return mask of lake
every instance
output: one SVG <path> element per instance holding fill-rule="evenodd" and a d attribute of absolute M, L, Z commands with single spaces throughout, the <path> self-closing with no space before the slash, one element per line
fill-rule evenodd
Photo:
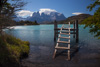
<path fill-rule="evenodd" d="M 73 52 L 73 49 L 71 53 L 72 54 L 71 56 L 71 60 L 70 62 L 65 60 L 66 56 L 63 57 L 63 55 L 60 56 L 60 55 L 54 60 L 53 61 L 52 57 L 54 50 L 55 43 L 54 40 L 54 25 L 50 24 L 51 25 L 38 25 L 22 26 L 15 26 L 15 28 L 11 30 L 6 30 L 7 33 L 21 39 L 22 40 L 31 42 L 30 43 L 30 53 L 28 58 L 23 60 L 22 59 L 22 63 L 24 66 L 28 66 L 28 67 L 32 66 L 43 67 L 43 66 L 48 67 L 48 66 L 53 67 L 64 66 L 62 67 L 70 66 L 68 67 L 72 66 L 76 66 L 78 67 L 83 66 L 83 64 L 88 67 L 92 66 L 95 67 L 93 66 L 98 67 L 100 66 L 99 62 L 100 64 L 100 40 L 97 39 L 99 38 L 94 38 L 94 34 L 90 34 L 89 31 L 90 28 L 88 28 L 84 29 L 84 25 L 79 25 L 79 43 L 74 42 L 76 41 L 74 37 L 73 39 L 73 35 L 71 35 L 71 48 L 74 49 L 72 48 L 76 45 L 78 45 L 78 49 L 80 50 L 76 51 L 75 52 L 75 47 Z M 63 26 L 61 25 L 61 24 L 57 26 L 59 27 Z M 65 25 L 66 28 L 69 25 Z M 73 26 L 74 25 L 71 25 L 71 29 Z"/>

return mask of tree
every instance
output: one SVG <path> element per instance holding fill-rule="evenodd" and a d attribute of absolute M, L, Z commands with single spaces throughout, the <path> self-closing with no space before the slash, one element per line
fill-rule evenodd
<path fill-rule="evenodd" d="M 13 15 L 16 11 L 21 10 L 22 10 L 22 8 L 26 3 L 22 1 L 24 0 L 1 0 L 0 3 L 0 14 L 1 14 L 11 17 L 11 15 Z"/>
<path fill-rule="evenodd" d="M 90 17 L 89 17 L 82 22 L 84 25 L 85 23 L 85 27 L 83 28 L 90 27 L 90 33 L 94 33 L 95 34 L 94 37 L 98 37 L 99 40 L 100 38 L 100 1 L 98 0 L 93 0 L 94 2 L 95 3 L 91 4 L 86 8 L 90 9 L 88 10 L 91 11 L 94 9 L 92 8 L 97 8 L 97 10 L 95 10 L 94 15 Z"/>
<path fill-rule="evenodd" d="M 7 27 L 8 26 L 14 25 L 13 24 L 13 20 L 12 19 L 14 18 L 15 12 L 22 9 L 22 8 L 26 3 L 22 1 L 24 0 L 0 0 L 0 35 L 2 33 L 2 29 Z"/>

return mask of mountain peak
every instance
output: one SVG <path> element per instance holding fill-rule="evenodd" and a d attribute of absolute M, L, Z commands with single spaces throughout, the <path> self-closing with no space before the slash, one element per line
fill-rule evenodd
<path fill-rule="evenodd" d="M 65 20 L 67 18 L 61 13 L 60 13 L 53 9 L 40 9 L 39 11 L 33 12 L 32 16 L 31 16 L 27 18 L 26 19 L 26 20 L 31 21 L 35 21 L 35 20 L 39 23 L 46 22 L 44 21 L 48 22 L 51 22 L 55 20 L 60 21 L 61 20 Z M 22 18 L 22 20 L 23 20 L 23 19 Z"/>
<path fill-rule="evenodd" d="M 39 11 L 40 15 L 43 13 L 47 15 L 50 15 L 51 12 L 58 12 L 56 10 L 52 9 L 40 9 Z"/>
<path fill-rule="evenodd" d="M 35 20 L 39 23 L 45 22 L 46 21 L 51 22 L 55 20 L 60 21 L 61 20 L 65 20 L 67 18 L 62 14 L 57 12 L 56 10 L 52 9 L 41 9 L 38 11 L 33 13 L 32 17 L 31 17 L 26 20 L 31 21 L 35 21 Z"/>

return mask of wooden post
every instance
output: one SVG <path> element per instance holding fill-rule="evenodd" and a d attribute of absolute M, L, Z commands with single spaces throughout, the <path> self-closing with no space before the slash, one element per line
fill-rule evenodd
<path fill-rule="evenodd" d="M 68 49 L 68 60 L 70 60 L 70 49 Z"/>
<path fill-rule="evenodd" d="M 70 44 L 68 44 L 68 49 L 69 47 L 68 52 L 68 60 L 70 60 Z M 70 33 L 70 21 L 69 23 L 69 35 Z M 70 38 L 69 40 L 70 43 Z M 70 35 L 68 36 L 70 37 Z"/>
<path fill-rule="evenodd" d="M 74 21 L 73 26 L 74 30 L 73 33 L 75 33 L 75 23 Z M 73 38 L 75 38 L 75 34 L 73 34 Z"/>
<path fill-rule="evenodd" d="M 78 43 L 79 38 L 78 34 L 79 36 L 78 31 L 78 20 L 76 20 L 76 43 Z"/>
<path fill-rule="evenodd" d="M 54 41 L 56 41 L 57 31 L 57 23 L 55 19 L 54 24 Z"/>

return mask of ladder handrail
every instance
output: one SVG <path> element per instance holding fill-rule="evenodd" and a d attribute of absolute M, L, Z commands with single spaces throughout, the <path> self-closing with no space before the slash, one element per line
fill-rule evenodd
<path fill-rule="evenodd" d="M 70 21 L 69 23 L 69 35 L 70 33 Z M 68 48 L 70 49 L 70 44 L 68 44 Z M 70 38 L 70 34 L 69 37 Z M 70 43 L 70 39 L 69 40 Z"/>
<path fill-rule="evenodd" d="M 69 35 L 70 33 L 70 21 L 69 23 Z M 69 37 L 70 38 L 70 34 Z M 70 39 L 69 40 L 70 43 Z"/>
<path fill-rule="evenodd" d="M 64 26 L 64 24 L 63 24 L 60 30 L 60 34 L 61 32 L 61 31 Z M 58 44 L 57 42 L 56 46 L 57 48 L 59 43 Z M 58 38 L 58 40 L 56 41 L 60 41 L 60 38 Z M 59 37 L 61 36 L 59 33 Z"/>

